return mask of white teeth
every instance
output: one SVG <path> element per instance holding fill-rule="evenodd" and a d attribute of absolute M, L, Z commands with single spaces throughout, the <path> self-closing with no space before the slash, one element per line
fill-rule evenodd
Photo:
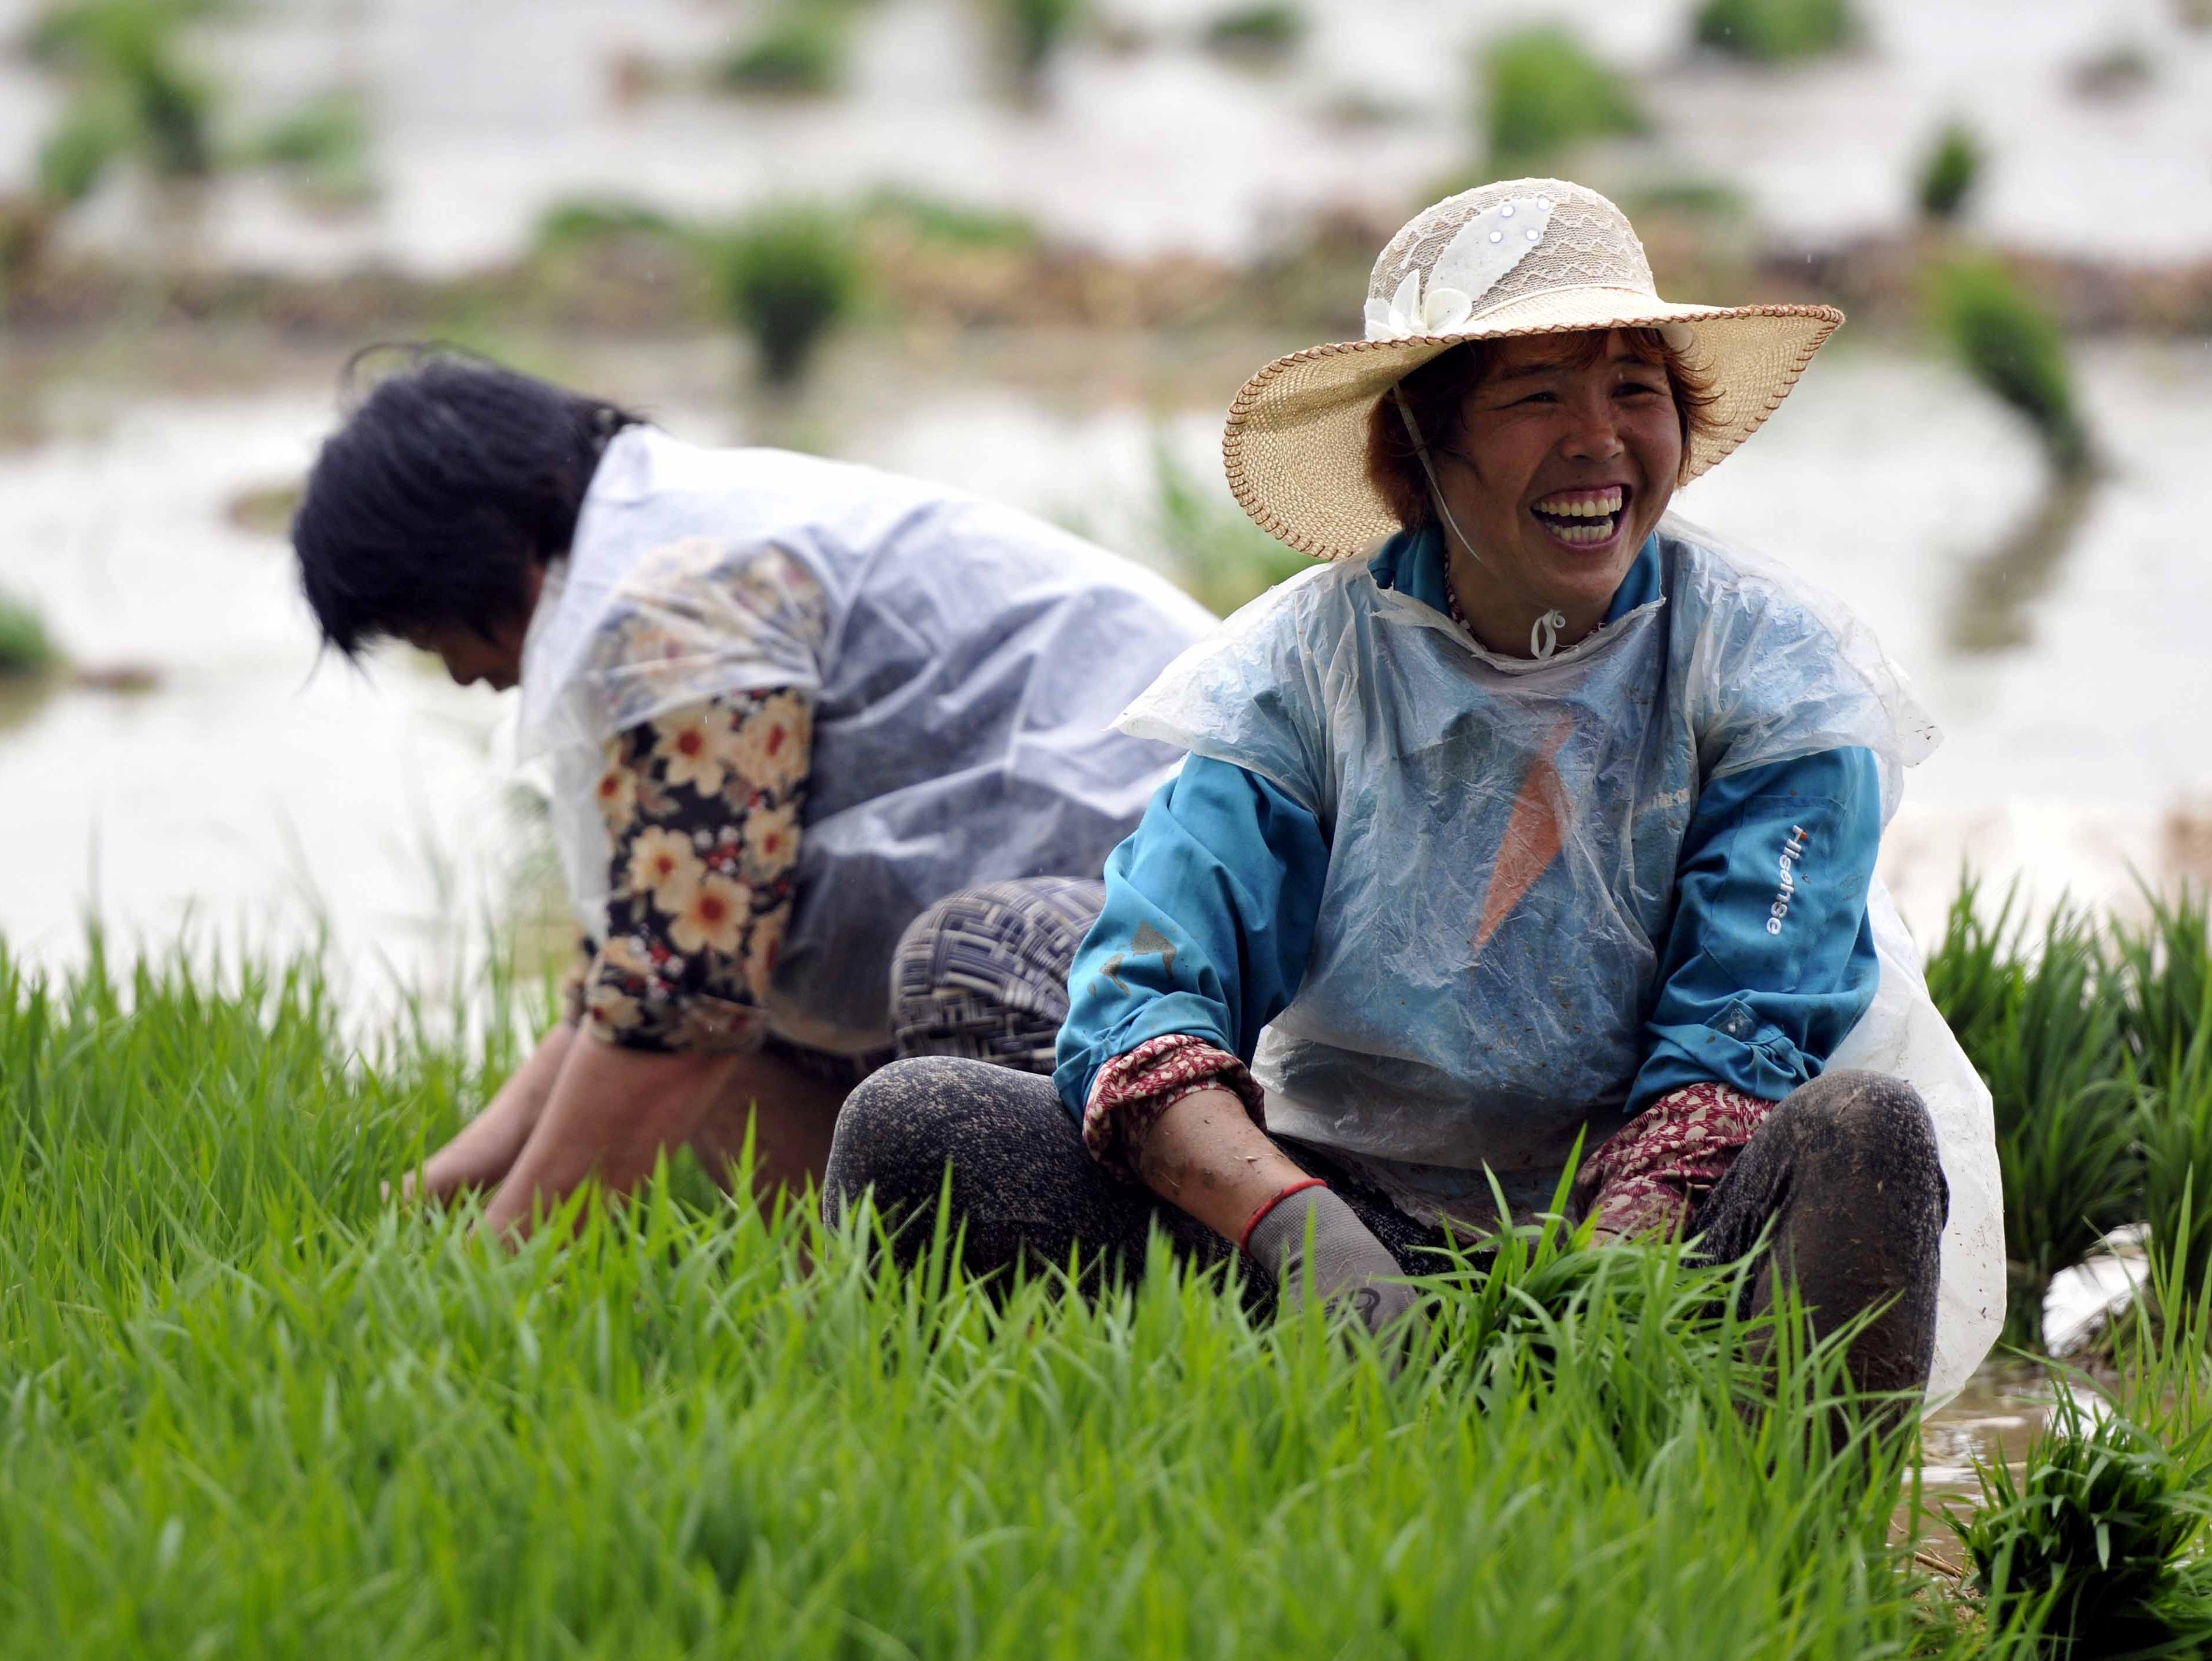
<path fill-rule="evenodd" d="M 1592 524 L 1547 527 L 1552 536 L 1571 545 L 1598 545 L 1610 540 L 1616 531 L 1616 522 L 1610 515 Z"/>
<path fill-rule="evenodd" d="M 1617 514 L 1622 507 L 1622 493 L 1619 488 L 1613 488 L 1599 494 L 1559 500 L 1543 504 L 1541 512 L 1559 517 L 1597 518 Z"/>

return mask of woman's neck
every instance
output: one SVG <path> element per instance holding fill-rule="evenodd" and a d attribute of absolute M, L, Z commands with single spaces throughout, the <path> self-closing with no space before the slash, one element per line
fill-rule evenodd
<path fill-rule="evenodd" d="M 1555 608 L 1512 592 L 1455 539 L 1448 539 L 1445 579 L 1455 618 L 1484 648 L 1500 657 L 1532 658 L 1537 656 L 1536 641 L 1546 632 L 1540 626 L 1547 616 L 1565 620 L 1554 624 L 1553 648 L 1564 649 L 1580 642 L 1602 624 L 1606 608 L 1579 605 Z"/>

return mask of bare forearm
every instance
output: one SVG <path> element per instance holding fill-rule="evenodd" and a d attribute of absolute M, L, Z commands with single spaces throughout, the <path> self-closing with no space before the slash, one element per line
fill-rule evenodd
<path fill-rule="evenodd" d="M 1136 1168 L 1149 1187 L 1237 1246 L 1266 1272 L 1282 1275 L 1283 1294 L 1294 1307 L 1310 1297 L 1352 1309 L 1371 1333 L 1404 1335 L 1417 1313 L 1418 1295 L 1403 1283 L 1400 1264 L 1344 1199 L 1304 1172 L 1249 1116 L 1241 1100 L 1225 1089 L 1208 1089 L 1184 1098 L 1154 1119 L 1136 1149 Z"/>
<path fill-rule="evenodd" d="M 1213 1088 L 1195 1093 L 1172 1105 L 1152 1124 L 1134 1152 L 1134 1167 L 1148 1188 L 1233 1242 L 1237 1241 L 1248 1221 L 1262 1204 L 1306 1174 L 1251 1118 L 1239 1098 L 1225 1089 Z"/>
<path fill-rule="evenodd" d="M 526 1233 L 533 1213 L 556 1205 L 594 1175 L 608 1192 L 630 1192 L 649 1174 L 660 1155 L 688 1142 L 732 1070 L 734 1058 L 726 1055 L 653 1052 L 627 1049 L 585 1035 L 573 1044 L 542 1114 L 485 1212 L 485 1226 L 493 1233 Z"/>
<path fill-rule="evenodd" d="M 458 1192 L 492 1185 L 506 1177 L 544 1109 L 576 1034 L 574 1028 L 562 1024 L 548 1033 L 524 1064 L 512 1074 L 491 1102 L 423 1165 L 418 1185 L 410 1178 L 402 1191 L 416 1191 L 431 1199 L 443 1200 Z"/>
<path fill-rule="evenodd" d="M 764 1206 L 780 1187 L 797 1191 L 822 1179 L 846 1086 L 816 1076 L 769 1052 L 760 1051 L 738 1057 L 693 1137 L 693 1145 L 716 1179 L 726 1183 L 750 1136 L 752 1142 L 754 1192 Z"/>

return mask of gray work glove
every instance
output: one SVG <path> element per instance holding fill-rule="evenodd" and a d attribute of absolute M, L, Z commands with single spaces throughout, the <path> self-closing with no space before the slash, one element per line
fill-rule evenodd
<path fill-rule="evenodd" d="M 1326 1187 L 1316 1186 L 1291 1194 L 1277 1203 L 1252 1230 L 1245 1246 L 1248 1255 L 1264 1270 L 1283 1273 L 1287 1308 L 1298 1309 L 1310 1292 L 1332 1308 L 1348 1306 L 1376 1337 L 1390 1337 L 1401 1343 L 1413 1332 L 1420 1300 L 1414 1289 L 1400 1282 L 1403 1272 L 1395 1258 L 1341 1197 Z"/>

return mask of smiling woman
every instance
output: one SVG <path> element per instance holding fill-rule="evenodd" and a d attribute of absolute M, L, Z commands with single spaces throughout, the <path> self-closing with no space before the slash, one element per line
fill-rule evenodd
<path fill-rule="evenodd" d="M 1850 1358 L 1866 1388 L 1948 1394 L 1988 1349 L 2003 1300 L 1989 1098 L 1921 986 L 1914 951 L 1872 873 L 1904 768 L 1934 747 L 1935 731 L 1865 628 L 1778 566 L 1725 550 L 1666 515 L 1675 488 L 1729 454 L 1779 403 L 1841 316 L 1821 306 L 1705 307 L 1660 300 L 1634 233 L 1611 202 L 1567 181 L 1524 179 L 1462 193 L 1419 215 L 1382 253 L 1369 286 L 1366 339 L 1316 346 L 1267 365 L 1235 398 L 1224 444 L 1231 487 L 1261 527 L 1330 565 L 1266 595 L 1169 668 L 1119 724 L 1192 753 L 1108 864 L 1104 906 L 1074 961 L 1054 1091 L 945 1061 L 902 1063 L 861 1087 L 839 1124 L 830 1191 L 928 1212 L 947 1154 L 973 1262 L 1101 1248 L 1133 1271 L 1155 1222 L 1188 1255 L 1255 1264 L 1261 1286 L 1340 1304 L 1378 1334 L 1417 1316 L 1406 1283 L 1446 1241 L 1567 1201 L 1598 1239 L 1692 1233 L 1719 1259 L 1766 1249 L 1826 1325 L 1869 1316 Z"/>

